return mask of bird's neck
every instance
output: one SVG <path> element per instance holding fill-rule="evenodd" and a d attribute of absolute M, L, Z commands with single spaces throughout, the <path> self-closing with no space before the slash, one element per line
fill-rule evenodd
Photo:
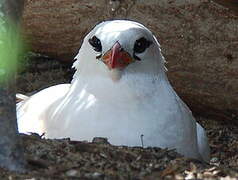
<path fill-rule="evenodd" d="M 140 73 L 141 74 L 133 73 L 129 73 L 127 74 L 123 74 L 119 80 L 114 80 L 109 76 L 95 76 L 85 75 L 81 74 L 81 78 L 76 79 L 72 82 L 72 86 L 76 88 L 73 88 L 79 90 L 84 90 L 98 99 L 104 99 L 102 100 L 113 99 L 116 101 L 127 101 L 131 99 L 149 98 L 157 95 L 161 88 L 164 88 L 163 84 L 166 83 L 167 85 L 167 78 L 165 73 L 148 74 Z"/>

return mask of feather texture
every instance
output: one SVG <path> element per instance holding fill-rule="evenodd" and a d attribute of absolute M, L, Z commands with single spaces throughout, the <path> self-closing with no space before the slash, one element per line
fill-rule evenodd
<path fill-rule="evenodd" d="M 123 20 L 116 20 L 103 22 L 96 26 L 85 38 L 76 58 L 77 60 L 73 66 L 77 70 L 70 85 L 64 85 L 54 86 L 44 90 L 34 95 L 27 100 L 18 105 L 18 112 L 19 132 L 26 132 L 33 131 L 41 134 L 45 132 L 47 138 L 58 138 L 69 137 L 74 140 L 86 140 L 90 141 L 95 137 L 107 137 L 110 143 L 116 145 L 141 146 L 141 135 L 143 135 L 143 142 L 145 146 L 155 146 L 164 148 L 175 149 L 180 153 L 186 156 L 206 161 L 209 161 L 209 156 L 210 152 L 205 131 L 195 120 L 190 110 L 177 95 L 171 86 L 165 74 L 164 62 L 164 58 L 161 53 L 158 41 L 148 29 L 139 23 Z M 133 48 L 136 41 L 142 37 L 153 43 L 143 52 L 136 54 L 141 60 L 130 64 L 123 69 L 114 69 L 110 70 L 98 57 L 98 52 L 93 49 L 88 41 L 94 36 L 101 40 L 102 50 L 102 55 L 109 51 L 116 42 L 119 42 L 123 49 L 127 51 L 131 56 L 135 55 Z"/>

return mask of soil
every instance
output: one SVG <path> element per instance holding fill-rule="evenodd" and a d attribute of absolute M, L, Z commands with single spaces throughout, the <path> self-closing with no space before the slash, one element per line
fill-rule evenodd
<path fill-rule="evenodd" d="M 25 150 L 25 154 L 27 161 L 27 170 L 24 174 L 10 172 L 0 168 L 0 179 L 29 179 L 33 180 L 60 179 L 234 179 L 238 178 L 238 155 L 237 151 L 238 145 L 238 127 L 231 124 L 213 119 L 203 118 L 202 114 L 195 118 L 200 122 L 207 132 L 211 149 L 211 160 L 209 164 L 206 164 L 193 159 L 185 158 L 171 150 L 156 148 L 152 148 L 117 146 L 110 145 L 106 139 L 97 138 L 92 142 L 71 141 L 70 139 L 45 139 L 37 134 L 27 135 L 21 135 L 23 139 Z M 65 64 L 37 54 L 31 54 L 26 61 L 19 63 L 25 66 L 21 68 L 17 76 L 17 88 L 18 92 L 30 95 L 46 87 L 56 84 L 69 82 L 74 71 L 70 69 L 71 64 Z"/>

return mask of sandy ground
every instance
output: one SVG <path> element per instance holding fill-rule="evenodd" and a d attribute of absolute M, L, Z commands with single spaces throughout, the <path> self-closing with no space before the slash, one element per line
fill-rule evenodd
<path fill-rule="evenodd" d="M 204 164 L 195 160 L 184 158 L 173 151 L 164 150 L 157 148 L 151 148 L 133 147 L 135 148 L 113 146 L 100 139 L 96 139 L 94 143 L 84 142 L 70 141 L 70 139 L 52 140 L 46 140 L 35 134 L 30 136 L 22 135 L 24 141 L 26 158 L 28 163 L 27 168 L 27 172 L 23 174 L 9 172 L 0 168 L 0 179 L 80 179 L 172 179 L 234 179 L 238 178 L 238 155 L 237 151 L 238 145 L 238 128 L 232 125 L 224 122 L 206 118 L 200 116 L 195 118 L 204 126 L 207 131 L 211 148 L 211 160 L 209 164 Z M 69 82 L 74 72 L 70 69 L 70 65 L 57 62 L 50 59 L 34 55 L 31 61 L 22 62 L 25 67 L 20 70 L 17 78 L 18 92 L 29 94 L 43 88 L 60 83 Z"/>

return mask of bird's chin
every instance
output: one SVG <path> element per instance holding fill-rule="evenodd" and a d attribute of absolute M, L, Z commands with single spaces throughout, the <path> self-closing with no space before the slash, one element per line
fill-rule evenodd
<path fill-rule="evenodd" d="M 122 69 L 112 69 L 108 71 L 110 78 L 115 82 L 119 81 L 121 78 L 123 71 Z"/>

